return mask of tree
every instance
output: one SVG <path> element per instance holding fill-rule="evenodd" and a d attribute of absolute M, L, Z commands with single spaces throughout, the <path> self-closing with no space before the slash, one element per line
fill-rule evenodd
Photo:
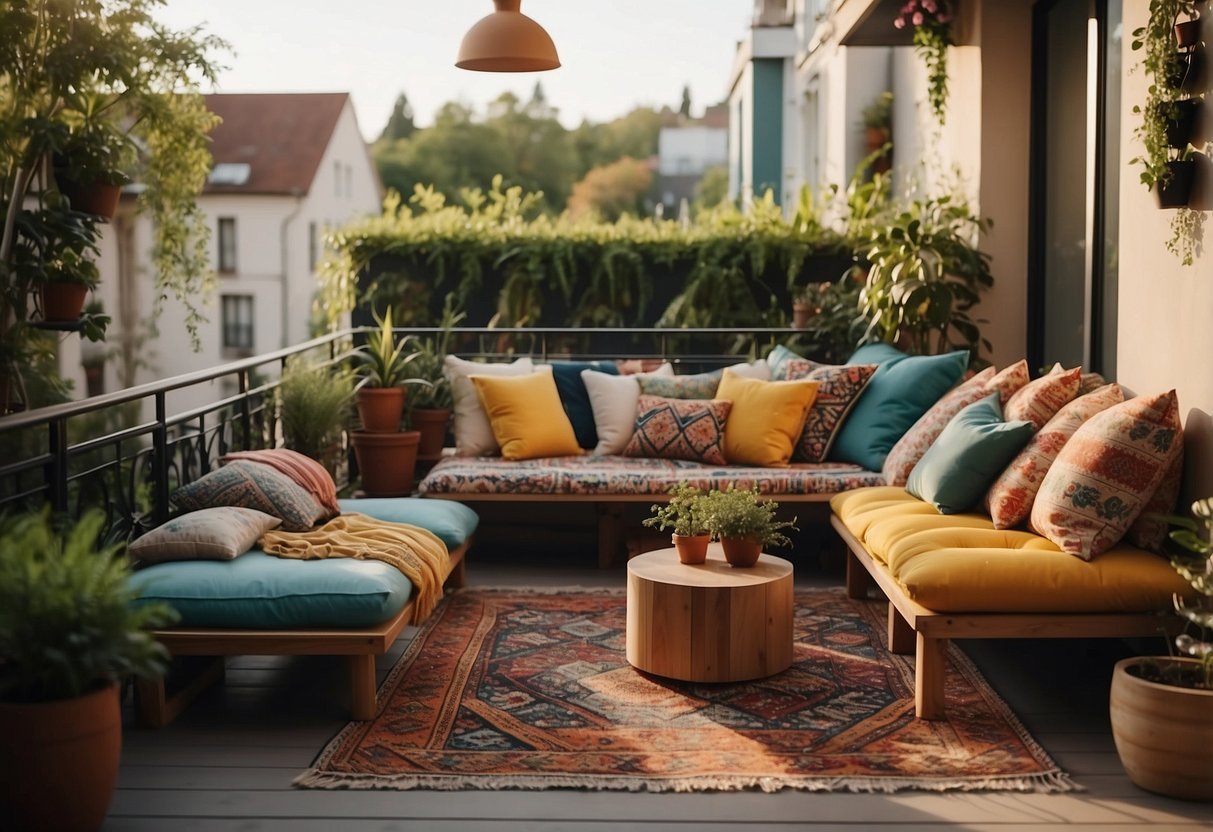
<path fill-rule="evenodd" d="M 574 132 L 572 139 L 580 163 L 579 172 L 584 176 L 591 168 L 603 166 L 626 156 L 636 159 L 646 159 L 657 153 L 661 119 L 660 113 L 648 107 L 638 107 L 624 116 L 606 123 L 596 124 L 584 121 Z"/>
<path fill-rule="evenodd" d="M 405 93 L 401 92 L 396 98 L 392 112 L 379 138 L 380 142 L 389 142 L 409 138 L 416 130 L 413 111 Z"/>
<path fill-rule="evenodd" d="M 729 177 L 727 165 L 717 165 L 707 169 L 694 189 L 693 201 L 695 212 L 715 207 L 725 200 L 728 195 Z"/>
<path fill-rule="evenodd" d="M 483 188 L 499 173 L 508 179 L 516 176 L 513 159 L 509 148 L 502 143 L 500 134 L 491 127 L 463 119 L 457 105 L 446 105 L 433 127 L 417 131 L 412 137 L 376 148 L 375 157 L 383 184 L 408 197 L 417 185 L 432 185 L 450 200 L 458 200 L 462 188 Z"/>
<path fill-rule="evenodd" d="M 568 214 L 574 219 L 595 216 L 608 221 L 616 220 L 625 213 L 639 214 L 644 212 L 643 200 L 652 183 L 652 173 L 647 163 L 627 156 L 607 165 L 591 169 L 584 178 L 573 186 L 573 190 L 568 202 Z"/>
<path fill-rule="evenodd" d="M 692 106 L 690 89 L 689 85 L 684 85 L 682 91 L 681 102 L 679 110 L 680 115 L 687 119 L 691 118 L 691 106 Z"/>
<path fill-rule="evenodd" d="M 526 191 L 543 193 L 545 207 L 557 211 L 565 204 L 572 184 L 578 173 L 577 157 L 567 130 L 544 109 L 542 88 L 537 86 L 536 95 L 526 107 L 520 109 L 518 98 L 511 93 L 503 93 L 490 107 L 491 117 L 484 124 L 499 134 L 503 144 L 512 159 L 511 170 L 501 169 L 507 184 L 519 185 Z"/>

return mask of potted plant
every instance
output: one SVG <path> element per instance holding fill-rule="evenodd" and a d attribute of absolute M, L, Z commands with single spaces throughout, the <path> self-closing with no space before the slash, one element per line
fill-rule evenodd
<path fill-rule="evenodd" d="M 819 285 L 812 287 L 802 287 L 796 290 L 792 297 L 792 326 L 796 329 L 804 329 L 808 328 L 810 321 L 819 310 L 815 302 L 820 292 Z"/>
<path fill-rule="evenodd" d="M 868 155 L 875 155 L 872 165 L 874 171 L 884 173 L 891 168 L 891 137 L 893 93 L 889 91 L 881 92 L 861 113 L 865 134 L 865 141 Z"/>
<path fill-rule="evenodd" d="M 1176 596 L 1174 608 L 1189 624 L 1174 640 L 1178 656 L 1130 658 L 1117 663 L 1113 675 L 1110 698 L 1110 717 L 1118 754 L 1132 782 L 1145 789 L 1174 797 L 1213 800 L 1213 602 L 1213 546 L 1208 537 L 1213 528 L 1213 497 L 1195 502 L 1191 508 L 1196 518 L 1170 518 L 1177 527 L 1169 536 L 1187 552 L 1171 559 L 1178 573 L 1188 580 L 1200 601 L 1193 606 Z"/>
<path fill-rule="evenodd" d="M 672 541 L 681 562 L 685 564 L 703 564 L 706 560 L 710 535 L 705 514 L 707 496 L 697 487 L 681 482 L 669 489 L 670 498 L 668 503 L 651 505 L 652 516 L 643 520 L 643 525 L 656 528 L 660 531 L 672 529 Z"/>
<path fill-rule="evenodd" d="M 407 420 L 411 428 L 419 432 L 418 461 L 427 463 L 439 459 L 443 450 L 453 405 L 450 383 L 444 372 L 444 360 L 449 351 L 451 332 L 465 317 L 464 313 L 454 313 L 453 296 L 448 295 L 438 333 L 433 337 L 418 338 L 416 357 L 406 368 L 407 376 L 428 382 L 428 386 L 422 386 L 409 397 Z"/>
<path fill-rule="evenodd" d="M 347 370 L 313 365 L 300 358 L 293 358 L 288 361 L 276 392 L 284 442 L 286 446 L 322 463 L 331 473 L 335 473 L 341 450 L 341 434 L 346 425 L 354 392 L 353 375 Z"/>
<path fill-rule="evenodd" d="M 788 529 L 796 530 L 795 520 L 781 521 L 774 518 L 779 503 L 762 499 L 757 487 L 747 490 L 731 485 L 725 490 L 712 489 L 703 505 L 704 523 L 712 536 L 720 540 L 727 561 L 734 567 L 751 567 L 757 562 L 765 546 L 784 547 L 792 543 L 782 532 Z"/>
<path fill-rule="evenodd" d="M 395 432 L 399 430 L 406 397 L 405 384 L 429 385 L 427 380 L 409 377 L 408 365 L 418 357 L 417 351 L 407 351 L 416 341 L 409 336 L 396 340 L 392 322 L 392 309 L 388 306 L 382 318 L 376 315 L 375 319 L 379 327 L 354 354 L 355 372 L 361 377 L 357 389 L 357 407 L 364 431 Z"/>
<path fill-rule="evenodd" d="M 948 91 L 947 52 L 953 42 L 951 26 L 953 15 L 950 0 L 907 0 L 893 24 L 898 30 L 913 26 L 913 43 L 927 70 L 928 86 L 928 99 L 939 124 L 944 124 Z"/>
<path fill-rule="evenodd" d="M 410 337 L 396 339 L 392 323 L 392 312 L 389 306 L 382 318 L 376 317 L 379 328 L 355 355 L 363 380 L 358 389 L 358 408 L 364 429 L 351 431 L 351 439 L 356 455 L 363 492 L 369 496 L 399 496 L 411 493 L 420 434 L 416 431 L 401 431 L 401 418 L 405 401 L 405 384 L 429 387 L 429 381 L 409 376 L 409 365 L 416 360 L 418 352 L 410 349 L 416 342 Z"/>
<path fill-rule="evenodd" d="M 128 588 L 129 565 L 119 546 L 97 547 L 105 517 L 94 509 L 68 530 L 57 530 L 48 511 L 0 521 L 0 737 L 0 772 L 0 813 L 5 829 L 97 830 L 102 824 L 116 782 L 121 746 L 120 682 L 130 675 L 154 679 L 166 669 L 169 654 L 148 631 L 173 623 L 176 614 L 164 604 L 132 605 L 136 593 Z"/>
<path fill-rule="evenodd" d="M 993 284 L 988 255 L 976 248 L 978 236 L 991 225 L 974 213 L 962 198 L 947 195 L 912 201 L 901 213 L 871 227 L 862 255 L 871 265 L 860 298 L 860 311 L 869 324 L 863 340 L 881 340 L 902 345 L 913 353 L 934 354 L 956 349 L 969 349 L 972 364 L 981 366 L 980 350 L 992 348 L 968 312 L 979 301 L 980 292 Z"/>
<path fill-rule="evenodd" d="M 102 95 L 86 92 L 78 96 L 77 107 L 82 117 L 82 124 L 53 155 L 55 181 L 60 193 L 67 197 L 73 210 L 108 220 L 114 218 L 120 198 L 122 186 L 131 180 L 127 172 L 134 169 L 136 160 L 135 146 L 129 135 L 122 131 L 107 128 L 104 115 L 105 102 Z"/>

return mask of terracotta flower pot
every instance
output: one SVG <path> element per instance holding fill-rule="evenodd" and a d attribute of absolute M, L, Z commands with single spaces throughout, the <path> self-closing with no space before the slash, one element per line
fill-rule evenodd
<path fill-rule="evenodd" d="M 706 534 L 685 536 L 674 533 L 671 538 L 681 563 L 690 565 L 701 564 L 706 561 L 710 535 Z"/>
<path fill-rule="evenodd" d="M 423 459 L 439 457 L 445 444 L 446 432 L 450 417 L 450 409 L 414 409 L 411 415 L 411 427 L 421 434 L 418 450 L 418 457 Z"/>
<path fill-rule="evenodd" d="M 56 179 L 60 192 L 69 199 L 71 206 L 74 210 L 100 217 L 108 221 L 114 217 L 120 200 L 122 186 L 102 182 L 80 183 L 69 178 L 64 174 L 57 174 Z"/>
<path fill-rule="evenodd" d="M 359 415 L 365 431 L 372 432 L 398 432 L 405 402 L 405 390 L 401 387 L 361 387 L 357 393 L 356 402 Z"/>
<path fill-rule="evenodd" d="M 813 308 L 810 304 L 804 303 L 794 303 L 792 308 L 793 314 L 793 327 L 797 329 L 806 329 L 812 316 Z"/>
<path fill-rule="evenodd" d="M 762 543 L 758 539 L 749 537 L 721 537 L 721 542 L 725 557 L 729 564 L 738 568 L 746 568 L 754 566 L 762 553 Z"/>
<path fill-rule="evenodd" d="M 121 747 L 121 715 L 118 684 L 114 684 L 75 699 L 30 704 L 0 703 L 0 770 L 6 773 L 0 780 L 0 817 L 5 831 L 52 830 L 59 832 L 92 832 L 100 828 L 112 798 L 118 772 Z"/>
<path fill-rule="evenodd" d="M 416 431 L 391 433 L 366 431 L 352 431 L 350 435 L 357 459 L 363 492 L 369 497 L 408 496 L 413 491 L 414 471 L 420 434 Z"/>
<path fill-rule="evenodd" d="M 40 285 L 41 305 L 44 321 L 50 323 L 71 323 L 80 319 L 89 288 L 82 283 L 66 282 L 49 282 Z"/>
<path fill-rule="evenodd" d="M 1110 713 L 1113 735 L 1119 756 L 1130 779 L 1142 789 L 1174 797 L 1205 800 L 1213 799 L 1213 691 L 1163 684 L 1144 677 L 1135 670 L 1150 662 L 1174 666 L 1197 665 L 1194 659 L 1142 658 L 1122 659 L 1114 668 L 1110 696 Z"/>

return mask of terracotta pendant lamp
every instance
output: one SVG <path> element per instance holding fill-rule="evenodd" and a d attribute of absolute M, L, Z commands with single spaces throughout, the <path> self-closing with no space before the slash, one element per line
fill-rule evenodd
<path fill-rule="evenodd" d="M 553 70 L 561 65 L 552 39 L 538 23 L 520 12 L 520 0 L 494 0 L 496 11 L 476 22 L 463 38 L 456 62 L 457 67 L 469 70 L 491 72 L 525 72 Z"/>

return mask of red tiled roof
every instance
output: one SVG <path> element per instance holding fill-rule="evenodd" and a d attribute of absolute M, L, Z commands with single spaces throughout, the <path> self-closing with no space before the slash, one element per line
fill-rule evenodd
<path fill-rule="evenodd" d="M 206 186 L 206 193 L 304 194 L 308 192 L 342 110 L 349 97 L 348 93 L 282 93 L 278 94 L 213 94 L 205 96 L 207 107 L 224 121 L 211 132 L 211 150 L 215 163 L 249 164 L 250 178 L 242 185 L 216 184 Z"/>

